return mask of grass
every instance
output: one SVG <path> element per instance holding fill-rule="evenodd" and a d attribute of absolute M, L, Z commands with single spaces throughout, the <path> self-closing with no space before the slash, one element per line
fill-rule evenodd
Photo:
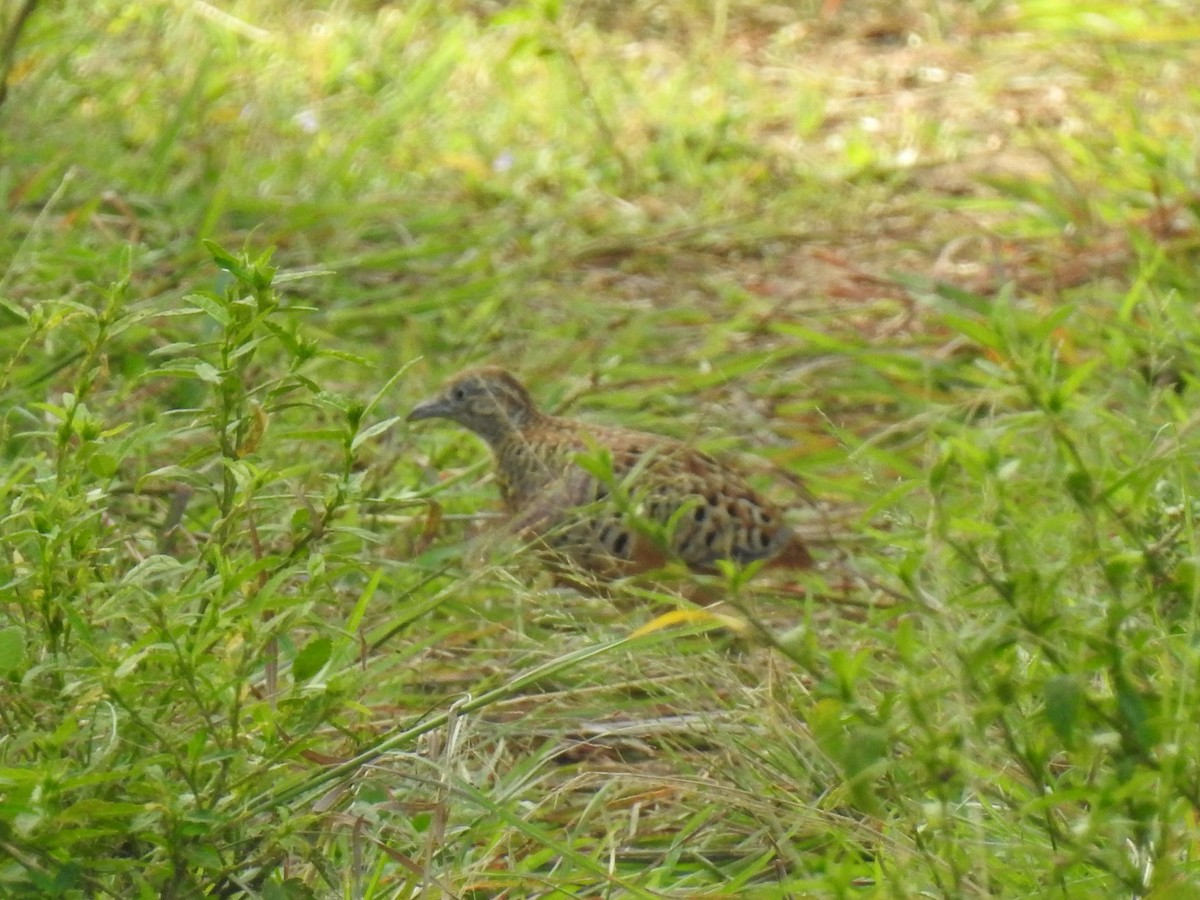
<path fill-rule="evenodd" d="M 800 896 L 1192 896 L 1199 807 L 1196 499 L 1196 173 L 1195 4 L 852 3 L 823 18 L 818 3 L 443 4 L 101 3 L 87 9 L 36 7 L 16 42 L 0 130 L 0 800 L 0 895 L 17 897 Z M 824 565 L 795 586 L 733 572 L 706 583 L 757 625 L 742 633 L 693 614 L 687 576 L 601 598 L 552 589 L 529 556 L 487 537 L 495 500 L 482 447 L 449 427 L 408 428 L 399 420 L 448 373 L 483 360 L 517 368 L 546 407 L 681 437 L 749 462 L 756 479 L 793 506 Z"/>

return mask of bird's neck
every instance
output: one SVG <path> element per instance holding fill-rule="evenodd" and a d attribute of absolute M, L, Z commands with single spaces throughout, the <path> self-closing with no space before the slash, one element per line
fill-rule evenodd
<path fill-rule="evenodd" d="M 486 423 L 486 426 L 476 431 L 492 450 L 498 452 L 515 440 L 522 441 L 524 435 L 540 427 L 542 423 L 552 418 L 534 410 L 516 412 L 503 418 L 497 418 Z"/>

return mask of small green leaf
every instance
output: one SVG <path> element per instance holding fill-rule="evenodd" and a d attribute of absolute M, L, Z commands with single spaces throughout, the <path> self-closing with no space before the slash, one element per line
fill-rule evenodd
<path fill-rule="evenodd" d="M 77 861 L 68 861 L 44 871 L 30 868 L 28 872 L 31 882 L 43 897 L 60 897 L 77 888 L 80 880 L 81 866 Z"/>
<path fill-rule="evenodd" d="M 1093 480 L 1087 472 L 1082 470 L 1075 470 L 1066 477 L 1066 488 L 1076 503 L 1083 507 L 1091 507 L 1095 501 L 1095 494 Z"/>
<path fill-rule="evenodd" d="M 212 384 L 220 384 L 221 379 L 219 370 L 215 367 L 208 363 L 202 362 L 196 364 L 194 371 L 197 378 L 204 382 Z"/>
<path fill-rule="evenodd" d="M 308 680 L 318 673 L 329 660 L 332 650 L 332 641 L 328 638 L 321 637 L 310 641 L 297 655 L 292 666 L 293 678 L 298 682 Z"/>
<path fill-rule="evenodd" d="M 855 688 L 871 659 L 870 654 L 864 651 L 859 651 L 855 653 L 840 649 L 836 649 L 830 652 L 829 667 L 837 679 L 839 690 L 843 697 L 848 699 L 853 696 Z"/>
<path fill-rule="evenodd" d="M 396 416 L 384 420 L 373 425 L 356 434 L 352 442 L 351 448 L 356 449 L 363 443 L 368 440 L 385 431 L 403 418 Z"/>
<path fill-rule="evenodd" d="M 226 306 L 212 295 L 207 293 L 189 294 L 185 299 L 196 308 L 204 313 L 221 325 L 228 326 L 231 320 Z"/>
<path fill-rule="evenodd" d="M 8 314 L 12 319 L 14 324 L 24 323 L 29 321 L 29 315 L 19 304 L 4 297 L 0 296 L 0 310 Z"/>
<path fill-rule="evenodd" d="M 120 461 L 115 455 L 99 450 L 88 462 L 89 471 L 96 476 L 103 479 L 111 478 L 118 470 Z"/>
<path fill-rule="evenodd" d="M 277 273 L 272 281 L 276 285 L 303 280 L 333 276 L 337 275 L 337 271 L 330 269 L 313 269 L 309 270 Z"/>
<path fill-rule="evenodd" d="M 61 811 L 56 817 L 56 821 L 61 824 L 94 824 L 97 820 L 114 819 L 130 819 L 146 811 L 143 804 L 124 801 L 110 801 L 97 798 L 84 798 Z"/>
<path fill-rule="evenodd" d="M 1075 730 L 1083 704 L 1083 689 L 1077 677 L 1070 675 L 1063 675 L 1050 679 L 1044 686 L 1045 713 L 1050 725 L 1058 736 L 1068 747 L 1073 745 Z"/>
<path fill-rule="evenodd" d="M 947 325 L 966 337 L 987 348 L 999 352 L 1003 350 L 1004 342 L 1000 335 L 986 323 L 969 317 L 950 313 L 943 313 L 942 318 Z"/>
<path fill-rule="evenodd" d="M 1150 748 L 1159 742 L 1160 736 L 1153 718 L 1153 706 L 1146 694 L 1129 683 L 1117 684 L 1116 692 L 1117 710 L 1126 727 L 1126 733 L 1136 738 L 1140 750 Z"/>
<path fill-rule="evenodd" d="M 589 452 L 580 452 L 575 455 L 574 462 L 585 471 L 595 477 L 603 483 L 608 484 L 612 482 L 614 478 L 613 462 L 611 452 L 606 448 L 589 448 Z"/>
<path fill-rule="evenodd" d="M 1176 566 L 1172 576 L 1176 585 L 1189 594 L 1195 592 L 1200 585 L 1200 557 L 1190 556 L 1181 560 Z"/>
<path fill-rule="evenodd" d="M 1092 376 L 1103 360 L 1097 356 L 1097 358 L 1078 365 L 1071 373 L 1058 387 L 1058 393 L 1064 398 L 1073 396 Z"/>
<path fill-rule="evenodd" d="M 22 668 L 25 662 L 26 648 L 23 631 L 15 626 L 0 629 L 0 672 L 10 672 Z"/>
<path fill-rule="evenodd" d="M 217 266 L 233 275 L 240 282 L 247 283 L 250 278 L 248 271 L 243 263 L 223 248 L 214 242 L 206 239 L 202 242 L 209 252 Z"/>

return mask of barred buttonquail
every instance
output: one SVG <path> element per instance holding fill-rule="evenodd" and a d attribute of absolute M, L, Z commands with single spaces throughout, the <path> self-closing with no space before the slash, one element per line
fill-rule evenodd
<path fill-rule="evenodd" d="M 446 417 L 485 439 L 494 454 L 501 497 L 519 529 L 536 535 L 567 563 L 599 576 L 625 575 L 656 568 L 675 557 L 697 571 L 712 571 L 720 559 L 742 564 L 765 559 L 768 565 L 804 568 L 813 565 L 807 549 L 785 524 L 779 509 L 752 489 L 735 471 L 708 455 L 669 438 L 636 431 L 592 425 L 539 412 L 524 386 L 511 374 L 496 367 L 466 370 L 451 379 L 439 395 L 413 408 L 407 421 Z M 611 460 L 611 478 L 595 461 L 606 456 Z M 646 521 L 663 526 L 656 541 Z"/>

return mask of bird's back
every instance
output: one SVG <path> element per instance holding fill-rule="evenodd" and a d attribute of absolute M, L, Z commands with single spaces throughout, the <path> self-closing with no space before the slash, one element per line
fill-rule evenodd
<path fill-rule="evenodd" d="M 779 508 L 756 492 L 736 471 L 705 453 L 668 438 L 630 430 L 592 426 L 564 418 L 541 416 L 494 448 L 502 499 L 520 524 L 537 532 L 556 550 L 587 570 L 612 569 L 623 572 L 653 569 L 673 557 L 698 570 L 712 570 L 720 559 L 744 564 L 758 560 L 794 567 L 811 566 L 810 556 L 785 523 Z"/>

